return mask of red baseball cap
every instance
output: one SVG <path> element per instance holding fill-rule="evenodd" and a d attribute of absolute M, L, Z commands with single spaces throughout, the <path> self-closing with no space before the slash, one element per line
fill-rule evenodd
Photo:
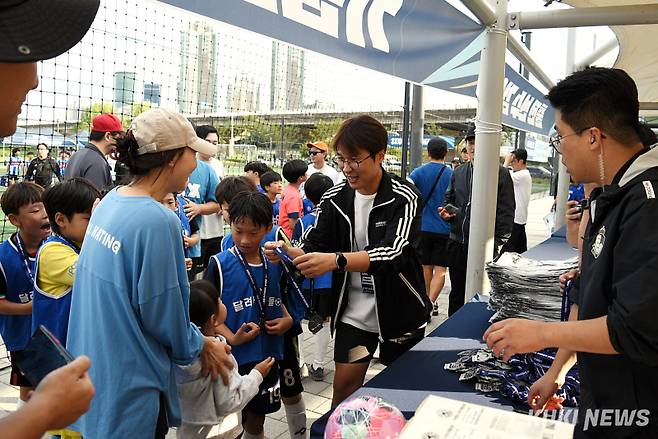
<path fill-rule="evenodd" d="M 112 114 L 101 114 L 93 118 L 92 123 L 91 132 L 120 132 L 124 131 L 121 122 L 118 117 Z"/>

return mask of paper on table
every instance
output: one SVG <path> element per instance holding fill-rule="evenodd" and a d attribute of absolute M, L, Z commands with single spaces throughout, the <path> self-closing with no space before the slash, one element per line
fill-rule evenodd
<path fill-rule="evenodd" d="M 490 439 L 560 439 L 572 438 L 574 426 L 563 422 L 550 420 L 440 397 L 431 394 L 419 406 L 414 416 L 405 426 L 400 436 L 401 439 L 469 439 L 473 438 Z"/>

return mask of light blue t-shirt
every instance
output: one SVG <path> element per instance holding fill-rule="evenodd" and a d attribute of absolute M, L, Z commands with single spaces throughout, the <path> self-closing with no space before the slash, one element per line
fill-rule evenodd
<path fill-rule="evenodd" d="M 416 169 L 410 174 L 409 179 L 414 183 L 421 193 L 424 203 L 421 231 L 449 235 L 451 226 L 439 217 L 438 208 L 444 205 L 445 194 L 450 182 L 452 173 L 452 169 L 444 164 L 430 162 Z M 440 171 L 445 168 L 429 200 L 427 198 Z"/>
<path fill-rule="evenodd" d="M 96 390 L 89 412 L 74 424 L 73 429 L 90 438 L 121 437 L 149 438 L 154 436 L 161 394 L 165 399 L 169 423 L 174 426 L 181 421 L 176 389 L 174 364 L 189 364 L 198 357 L 203 347 L 204 337 L 189 319 L 189 286 L 185 264 L 180 221 L 176 214 L 149 197 L 122 196 L 115 188 L 101 202 L 92 215 L 78 261 L 70 311 L 67 346 L 74 356 L 87 355 L 91 360 L 90 375 Z"/>
<path fill-rule="evenodd" d="M 196 204 L 203 204 L 210 201 L 216 202 L 215 191 L 219 181 L 217 175 L 211 166 L 205 162 L 197 159 L 197 166 L 190 176 L 187 188 L 185 192 L 185 197 L 192 202 Z M 201 240 L 194 246 L 189 248 L 189 257 L 201 257 Z M 200 231 L 201 228 L 203 216 L 201 215 L 193 219 L 197 224 Z"/>

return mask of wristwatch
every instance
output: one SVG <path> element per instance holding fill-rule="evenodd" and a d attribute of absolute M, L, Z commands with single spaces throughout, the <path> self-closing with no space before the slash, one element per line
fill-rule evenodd
<path fill-rule="evenodd" d="M 337 252 L 335 253 L 336 257 L 336 264 L 338 268 L 337 271 L 342 272 L 344 272 L 347 264 L 347 260 L 345 256 L 341 252 Z"/>

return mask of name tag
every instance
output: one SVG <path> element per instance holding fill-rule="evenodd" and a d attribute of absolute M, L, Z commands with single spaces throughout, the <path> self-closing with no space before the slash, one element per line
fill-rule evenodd
<path fill-rule="evenodd" d="M 360 272 L 361 277 L 361 281 L 362 289 L 363 293 L 368 294 L 375 294 L 374 279 L 371 274 Z"/>

